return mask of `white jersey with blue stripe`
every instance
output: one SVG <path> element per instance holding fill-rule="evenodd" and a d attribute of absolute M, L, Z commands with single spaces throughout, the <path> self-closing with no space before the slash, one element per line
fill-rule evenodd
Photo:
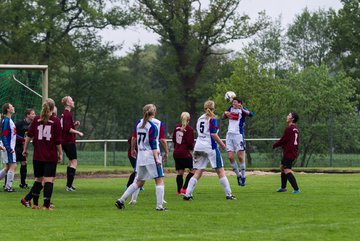
<path fill-rule="evenodd" d="M 13 150 L 15 150 L 16 140 L 16 128 L 15 124 L 12 119 L 6 116 L 5 116 L 2 121 L 2 129 L 1 138 L 3 145 L 6 149 L 6 151 L 10 153 Z"/>
<path fill-rule="evenodd" d="M 217 148 L 217 144 L 215 140 L 213 139 L 211 135 L 212 133 L 216 133 L 218 132 L 218 128 L 217 119 L 215 118 L 210 118 L 203 114 L 203 115 L 199 117 L 196 127 L 198 136 L 195 144 L 194 151 L 205 151 L 212 150 Z"/>
<path fill-rule="evenodd" d="M 155 161 L 153 154 L 153 150 L 159 150 L 158 147 L 158 131 L 157 127 L 152 121 L 148 121 L 144 127 L 142 127 L 143 123 L 143 120 L 140 120 L 136 126 L 137 142 L 138 153 L 137 154 L 137 165 L 140 166 L 151 164 L 153 164 Z"/>
<path fill-rule="evenodd" d="M 228 129 L 227 133 L 234 134 L 243 134 L 241 133 L 243 122 L 241 122 L 242 116 L 242 110 L 231 106 L 232 107 L 229 107 L 227 111 L 231 113 L 230 114 L 228 117 L 229 121 L 228 125 Z"/>

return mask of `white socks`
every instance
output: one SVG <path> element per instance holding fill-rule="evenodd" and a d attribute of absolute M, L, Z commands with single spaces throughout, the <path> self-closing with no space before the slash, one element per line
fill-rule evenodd
<path fill-rule="evenodd" d="M 120 202 L 124 203 L 127 198 L 133 193 L 140 188 L 138 186 L 136 183 L 132 183 L 126 190 L 122 196 L 118 199 Z"/>
<path fill-rule="evenodd" d="M 185 196 L 190 197 L 192 195 L 193 191 L 194 190 L 196 185 L 198 181 L 196 178 L 192 177 L 191 177 L 190 181 L 189 179 L 188 187 L 187 187 Z"/>
<path fill-rule="evenodd" d="M 240 163 L 241 176 L 244 178 L 245 178 L 245 172 L 246 166 L 245 161 L 244 163 Z"/>
<path fill-rule="evenodd" d="M 164 185 L 157 185 L 156 188 L 156 208 L 163 208 L 164 196 Z"/>
<path fill-rule="evenodd" d="M 6 169 L 2 169 L 0 172 L 0 180 L 4 178 L 7 174 Z"/>
<path fill-rule="evenodd" d="M 232 167 L 234 172 L 235 172 L 237 177 L 241 176 L 240 175 L 240 171 L 239 173 L 237 162 L 235 161 L 232 163 L 230 163 Z"/>
<path fill-rule="evenodd" d="M 14 172 L 12 171 L 8 171 L 7 174 L 7 181 L 5 187 L 7 189 L 11 189 L 12 187 L 12 185 L 14 177 Z"/>
<path fill-rule="evenodd" d="M 226 176 L 223 177 L 219 179 L 220 183 L 222 186 L 227 197 L 228 196 L 232 195 L 232 194 L 229 182 Z"/>

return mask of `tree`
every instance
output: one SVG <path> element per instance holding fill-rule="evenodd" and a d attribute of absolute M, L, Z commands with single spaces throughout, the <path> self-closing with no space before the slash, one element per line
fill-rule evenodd
<path fill-rule="evenodd" d="M 331 50 L 330 27 L 330 11 L 326 11 L 321 9 L 315 12 L 310 13 L 306 7 L 300 15 L 296 16 L 294 23 L 289 26 L 287 33 L 287 54 L 291 61 L 302 69 L 312 65 L 319 66 L 322 64 L 326 64 L 327 58 Z"/>
<path fill-rule="evenodd" d="M 239 16 L 236 12 L 241 0 L 212 0 L 205 8 L 201 1 L 195 0 L 159 1 L 161 0 L 138 0 L 139 6 L 140 19 L 144 25 L 160 35 L 161 42 L 171 47 L 176 60 L 174 63 L 176 72 L 180 81 L 184 93 L 183 98 L 186 104 L 186 107 L 192 115 L 196 113 L 196 107 L 198 99 L 194 92 L 201 74 L 207 64 L 209 56 L 220 53 L 214 52 L 214 47 L 227 43 L 235 39 L 247 38 L 252 35 L 265 26 L 265 16 L 260 14 L 260 18 L 254 23 L 250 23 L 250 19 L 247 15 Z"/>
<path fill-rule="evenodd" d="M 360 79 L 360 70 L 359 66 L 360 54 L 360 15 L 359 0 L 342 0 L 343 8 L 337 12 L 332 12 L 331 19 L 332 35 L 332 51 L 339 61 L 337 63 L 337 70 L 343 70 L 350 76 L 355 79 Z M 353 98 L 357 100 L 357 110 L 360 115 L 360 83 L 358 80 L 356 87 L 357 97 Z"/>
<path fill-rule="evenodd" d="M 319 67 L 313 66 L 305 69 L 300 72 L 295 72 L 290 74 L 283 84 L 290 88 L 286 98 L 287 101 L 283 103 L 287 106 L 289 112 L 294 111 L 298 112 L 300 117 L 298 125 L 300 129 L 301 166 L 307 166 L 313 155 L 318 154 L 325 153 L 330 150 L 332 152 L 334 145 L 331 143 L 334 139 L 334 132 L 337 132 L 337 139 L 341 140 L 343 135 L 347 133 L 348 125 L 343 123 L 350 123 L 354 122 L 355 112 L 354 114 L 355 104 L 351 100 L 355 92 L 353 85 L 354 80 L 342 73 L 335 75 L 331 74 L 328 68 L 323 65 Z M 346 140 L 349 142 L 357 143 L 356 136 L 351 137 L 353 138 Z"/>
<path fill-rule="evenodd" d="M 269 26 L 265 29 L 263 31 L 259 31 L 254 37 L 247 45 L 244 52 L 249 54 L 255 56 L 257 61 L 261 63 L 266 67 L 274 70 L 276 76 L 281 76 L 285 71 L 288 66 L 287 62 L 285 58 L 285 36 L 283 36 L 283 29 L 281 25 L 281 19 L 280 17 L 273 22 L 270 22 Z"/>
<path fill-rule="evenodd" d="M 96 39 L 96 29 L 102 29 L 108 26 L 125 26 L 133 22 L 133 18 L 126 9 L 114 8 L 106 8 L 106 1 L 64 0 L 59 1 L 27 0 L 16 0 L 14 1 L 6 1 L 0 4 L 0 12 L 1 16 L 0 23 L 0 52 L 1 54 L 0 61 L 4 63 L 26 63 L 51 64 L 53 70 L 56 66 L 61 67 L 60 61 L 67 57 L 72 49 L 86 48 L 93 44 Z"/>

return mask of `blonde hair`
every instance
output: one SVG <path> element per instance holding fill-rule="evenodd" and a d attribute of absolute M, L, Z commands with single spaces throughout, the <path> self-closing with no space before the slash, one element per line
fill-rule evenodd
<path fill-rule="evenodd" d="M 208 100 L 206 102 L 205 100 L 204 106 L 204 110 L 207 117 L 208 118 L 213 118 L 217 116 L 214 113 L 215 109 L 215 105 L 214 101 Z"/>
<path fill-rule="evenodd" d="M 190 114 L 187 112 L 182 112 L 180 117 L 182 125 L 182 128 L 185 129 L 188 124 L 188 122 L 190 119 Z"/>
<path fill-rule="evenodd" d="M 148 122 L 150 117 L 155 115 L 156 111 L 156 106 L 153 104 L 148 104 L 143 107 L 143 122 L 141 128 L 144 128 L 147 123 Z"/>
<path fill-rule="evenodd" d="M 61 103 L 66 107 L 67 106 L 67 102 L 70 97 L 71 96 L 66 96 L 62 98 Z"/>
<path fill-rule="evenodd" d="M 54 100 L 50 98 L 47 98 L 44 102 L 42 106 L 42 109 L 40 114 L 40 118 L 43 123 L 46 123 L 49 119 L 52 114 L 53 110 L 54 110 L 55 104 Z"/>

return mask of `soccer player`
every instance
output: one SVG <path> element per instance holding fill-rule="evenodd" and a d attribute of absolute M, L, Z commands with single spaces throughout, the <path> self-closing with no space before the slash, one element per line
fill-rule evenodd
<path fill-rule="evenodd" d="M 245 171 L 246 167 L 244 155 L 245 148 L 244 131 L 244 124 L 247 116 L 251 117 L 253 116 L 253 112 L 242 106 L 242 101 L 238 96 L 232 99 L 232 104 L 222 115 L 223 120 L 227 118 L 229 119 L 227 135 L 226 136 L 226 147 L 231 166 L 237 177 L 238 185 L 245 186 L 246 182 L 246 175 Z M 238 165 L 234 157 L 235 152 L 240 162 L 240 172 L 238 166 Z"/>
<path fill-rule="evenodd" d="M 198 135 L 195 145 L 194 150 L 194 161 L 193 166 L 195 170 L 194 176 L 190 179 L 186 193 L 183 199 L 186 200 L 192 200 L 193 198 L 192 194 L 198 181 L 201 177 L 203 172 L 207 166 L 208 162 L 210 162 L 212 168 L 216 170 L 217 175 L 226 195 L 226 200 L 236 200 L 235 196 L 232 195 L 231 188 L 228 180 L 226 176 L 224 171 L 223 162 L 218 146 L 219 145 L 224 149 L 226 147 L 218 135 L 218 125 L 216 115 L 214 114 L 215 108 L 215 102 L 209 100 L 204 103 L 204 109 L 205 113 L 198 119 L 196 127 Z"/>
<path fill-rule="evenodd" d="M 194 148 L 194 130 L 190 125 L 189 127 L 190 115 L 188 112 L 182 112 L 180 117 L 181 123 L 175 125 L 174 132 L 173 130 L 172 140 L 174 144 L 174 148 L 173 157 L 175 161 L 175 166 L 177 174 L 176 180 L 177 186 L 177 195 L 186 194 L 186 190 L 190 179 L 194 174 L 192 153 Z M 184 172 L 187 167 L 189 171 L 184 184 L 183 178 Z"/>
<path fill-rule="evenodd" d="M 6 176 L 6 183 L 4 189 L 5 192 L 13 192 L 17 191 L 12 187 L 16 168 L 16 156 L 15 152 L 16 138 L 16 127 L 11 117 L 15 113 L 15 109 L 11 103 L 5 103 L 2 107 L 2 123 L 1 140 L 6 151 L 2 152 L 3 163 L 6 165 L 5 168 L 0 171 L 0 180 Z"/>
<path fill-rule="evenodd" d="M 280 167 L 281 173 L 281 187 L 275 191 L 280 192 L 287 192 L 286 186 L 288 180 L 289 181 L 294 190 L 293 191 L 294 195 L 300 193 L 300 190 L 297 184 L 297 182 L 293 174 L 292 168 L 292 164 L 298 155 L 299 137 L 299 131 L 296 124 L 299 118 L 298 113 L 292 112 L 288 114 L 286 121 L 288 126 L 285 130 L 280 140 L 273 144 L 273 149 L 278 147 L 282 147 L 283 151 L 283 157 L 281 161 Z"/>
<path fill-rule="evenodd" d="M 76 130 L 76 127 L 80 125 L 80 121 L 74 121 L 72 116 L 71 111 L 75 106 L 75 102 L 73 100 L 71 96 L 65 96 L 61 101 L 65 108 L 63 112 L 61 117 L 62 135 L 62 147 L 65 153 L 69 160 L 67 171 L 67 178 L 66 191 L 76 191 L 76 189 L 73 185 L 75 175 L 77 166 L 77 161 L 76 138 L 76 134 L 82 137 L 83 133 Z"/>
<path fill-rule="evenodd" d="M 158 148 L 160 151 L 160 159 L 166 163 L 167 163 L 168 157 L 168 148 L 166 140 L 166 133 L 165 129 L 164 124 L 163 122 L 154 117 L 151 122 L 157 127 L 158 131 L 158 133 L 156 139 L 158 144 Z M 135 128 L 132 136 L 131 147 L 131 155 L 135 158 L 137 158 L 137 152 L 136 147 L 137 137 L 136 128 Z M 132 195 L 131 202 L 130 200 L 129 204 L 134 205 L 136 204 L 137 198 L 140 190 L 143 190 L 143 187 L 139 187 Z M 164 153 L 163 157 L 161 151 L 160 147 L 160 143 Z M 166 203 L 165 199 L 164 201 L 163 199 L 163 203 Z M 135 177 L 135 180 L 137 180 L 137 177 Z M 156 113 L 156 108 L 155 111 Z"/>
<path fill-rule="evenodd" d="M 43 104 L 40 116 L 36 116 L 30 125 L 28 130 L 28 134 L 25 140 L 23 154 L 26 158 L 28 154 L 28 147 L 31 139 L 33 139 L 34 152 L 33 153 L 33 165 L 35 180 L 31 189 L 27 195 L 21 199 L 21 203 L 27 208 L 31 208 L 31 198 L 34 202 L 33 209 L 40 209 L 38 202 L 41 190 L 44 189 L 43 194 L 44 198 L 42 209 L 52 211 L 54 207 L 51 207 L 51 200 L 56 173 L 57 163 L 62 160 L 62 151 L 61 144 L 62 132 L 60 120 L 53 115 L 53 112 L 55 104 L 52 99 L 48 98 Z"/>
<path fill-rule="evenodd" d="M 153 122 L 156 112 L 156 107 L 152 104 L 148 104 L 143 107 L 143 119 L 140 120 L 136 126 L 136 137 L 138 147 L 137 158 L 137 175 L 136 182 L 130 185 L 121 197 L 116 201 L 115 205 L 120 209 L 124 209 L 125 207 L 124 203 L 128 197 L 145 184 L 145 181 L 151 179 L 155 179 L 156 189 L 156 210 L 161 211 L 166 211 L 167 209 L 163 207 L 164 193 L 163 169 L 158 141 L 158 127 Z"/>
<path fill-rule="evenodd" d="M 28 184 L 26 183 L 27 169 L 27 163 L 26 158 L 22 155 L 25 138 L 27 134 L 28 128 L 35 116 L 35 113 L 33 109 L 30 108 L 25 110 L 24 116 L 23 120 L 19 121 L 15 124 L 16 126 L 17 133 L 16 138 L 16 147 L 15 145 L 16 156 L 17 162 L 21 162 L 20 171 L 20 176 L 21 184 L 18 186 L 23 189 L 28 189 Z"/>

